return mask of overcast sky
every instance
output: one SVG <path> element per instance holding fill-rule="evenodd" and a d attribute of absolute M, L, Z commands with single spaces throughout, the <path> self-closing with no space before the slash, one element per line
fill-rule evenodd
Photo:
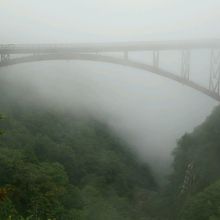
<path fill-rule="evenodd" d="M 217 38 L 220 34 L 220 28 L 219 24 L 220 16 L 220 0 L 79 0 L 0 0 L 0 18 L 1 32 L 0 41 L 3 43 L 50 42 L 108 41 L 146 40 L 164 39 L 209 38 Z"/>
<path fill-rule="evenodd" d="M 107 115 L 106 120 L 124 137 L 135 146 L 142 157 L 148 161 L 150 157 L 152 165 L 158 164 L 170 157 L 170 152 L 175 146 L 176 140 L 186 132 L 191 132 L 193 128 L 203 122 L 217 103 L 204 95 L 196 91 L 171 81 L 143 71 L 107 64 L 99 64 L 88 62 L 60 62 L 25 64 L 1 69 L 0 71 L 9 81 L 21 85 L 24 89 L 28 84 L 33 90 L 37 94 L 48 103 L 59 104 L 71 109 L 71 105 L 80 105 L 93 113 L 100 115 Z M 220 38 L 220 0 L 0 0 L 0 25 L 1 29 L 0 44 L 21 43 L 66 43 L 89 42 L 134 41 L 192 39 Z M 194 54 L 194 62 L 195 66 L 191 78 L 207 86 L 209 75 L 209 61 L 206 51 L 203 55 Z M 162 65 L 173 68 L 179 55 L 166 54 L 162 56 L 168 60 Z M 178 64 L 174 73 L 179 73 Z M 145 53 L 144 59 L 148 57 Z"/>

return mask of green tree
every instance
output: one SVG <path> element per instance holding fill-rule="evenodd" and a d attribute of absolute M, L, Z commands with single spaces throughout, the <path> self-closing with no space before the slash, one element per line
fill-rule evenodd
<path fill-rule="evenodd" d="M 41 220 L 50 219 L 66 220 L 111 219 L 121 220 L 128 219 L 148 219 L 148 212 L 145 208 L 145 203 L 149 208 L 149 194 L 158 189 L 151 171 L 147 163 L 140 162 L 134 153 L 130 150 L 129 146 L 113 133 L 109 127 L 102 123 L 89 117 L 80 117 L 50 108 L 45 108 L 30 95 L 31 99 L 26 100 L 26 95 L 20 94 L 20 90 L 15 85 L 11 86 L 0 77 L 0 102 L 1 110 L 7 117 L 0 123 L 0 127 L 5 133 L 0 139 L 0 190 L 8 187 L 12 190 L 6 195 L 5 203 L 0 205 L 0 219 L 8 219 L 2 216 L 11 216 L 16 220 L 24 219 L 28 217 Z"/>
<path fill-rule="evenodd" d="M 217 182 L 211 185 L 205 189 L 201 192 L 189 198 L 183 208 L 179 219 L 184 220 L 189 220 L 187 219 L 194 220 L 209 220 L 220 219 L 220 181 L 217 181 Z"/>
<path fill-rule="evenodd" d="M 4 119 L 3 118 L 3 117 L 0 113 L 0 120 Z M 3 133 L 2 129 L 1 131 L 0 129 L 0 135 L 4 134 Z"/>

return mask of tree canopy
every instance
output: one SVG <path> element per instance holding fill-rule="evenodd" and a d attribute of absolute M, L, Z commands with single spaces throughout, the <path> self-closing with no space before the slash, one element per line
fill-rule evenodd
<path fill-rule="evenodd" d="M 139 161 L 136 155 L 131 151 L 129 146 L 113 133 L 108 126 L 90 117 L 81 117 L 47 108 L 25 101 L 21 101 L 15 98 L 12 93 L 6 93 L 4 86 L 0 86 L 0 111 L 7 116 L 0 122 L 0 128 L 6 132 L 0 139 L 0 219 L 4 220 L 10 218 L 15 220 L 24 218 L 45 220 L 49 219 L 70 220 L 74 219 L 81 220 L 118 220 L 141 219 L 146 215 L 143 203 L 148 203 L 148 197 L 158 188 L 148 164 Z M 9 94 L 7 96 L 1 94 Z"/>

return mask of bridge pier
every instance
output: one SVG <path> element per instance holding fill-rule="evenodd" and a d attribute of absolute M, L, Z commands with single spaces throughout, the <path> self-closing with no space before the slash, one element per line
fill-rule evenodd
<path fill-rule="evenodd" d="M 190 61 L 191 55 L 190 50 L 186 50 L 188 49 L 182 51 L 181 64 L 181 75 L 183 79 L 188 80 L 189 80 L 190 72 Z"/>
<path fill-rule="evenodd" d="M 0 63 L 2 63 L 6 62 L 10 60 L 10 54 L 1 54 L 0 59 Z"/>
<path fill-rule="evenodd" d="M 210 73 L 209 90 L 212 92 L 218 95 L 220 95 L 220 50 L 211 50 L 210 67 Z"/>
<path fill-rule="evenodd" d="M 157 50 L 155 51 L 153 51 L 153 65 L 155 68 L 159 68 L 159 51 Z"/>

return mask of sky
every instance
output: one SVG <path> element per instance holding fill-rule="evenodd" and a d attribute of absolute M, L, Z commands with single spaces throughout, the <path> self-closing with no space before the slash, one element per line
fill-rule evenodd
<path fill-rule="evenodd" d="M 0 39 L 2 43 L 51 42 L 68 42 L 118 41 L 167 39 L 210 38 L 216 38 L 220 33 L 220 28 L 218 24 L 220 17 L 219 8 L 220 10 L 220 4 L 219 0 L 79 0 L 81 1 L 72 0 L 0 0 L 0 16 L 1 34 Z"/>
<path fill-rule="evenodd" d="M 110 124 L 120 136 L 134 146 L 141 158 L 151 163 L 159 171 L 166 161 L 171 162 L 171 153 L 176 145 L 176 141 L 186 132 L 190 132 L 198 125 L 203 122 L 217 104 L 215 101 L 198 92 L 166 79 L 161 78 L 150 73 L 121 66 L 78 61 L 70 62 L 47 62 L 19 65 L 1 69 L 0 71 L 7 81 L 25 90 L 27 86 L 45 103 L 49 103 L 55 106 L 63 106 L 70 111 L 75 111 L 76 107 L 88 111 Z M 201 39 L 220 39 L 220 0 L 79 0 L 0 0 L 0 23 L 1 29 L 0 44 L 23 43 L 66 43 L 89 42 L 114 42 L 170 40 Z M 208 59 L 206 50 L 198 54 L 194 53 L 195 59 L 192 78 L 207 86 L 208 76 Z M 160 64 L 178 73 L 177 54 L 164 54 Z M 141 57 L 147 60 L 147 53 Z"/>

